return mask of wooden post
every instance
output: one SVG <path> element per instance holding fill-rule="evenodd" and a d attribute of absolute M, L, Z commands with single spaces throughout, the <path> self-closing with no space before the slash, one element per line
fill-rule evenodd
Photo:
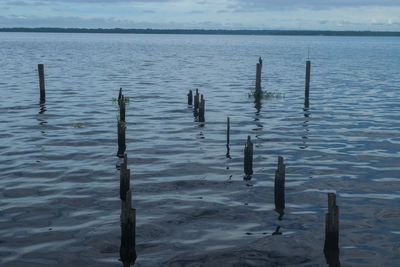
<path fill-rule="evenodd" d="M 118 149 L 117 156 L 120 158 L 124 157 L 124 155 L 126 148 L 125 137 L 126 127 L 126 123 L 119 120 L 118 123 L 117 128 L 118 126 Z"/>
<path fill-rule="evenodd" d="M 45 86 L 44 69 L 44 65 L 42 64 L 38 64 L 39 84 L 40 82 L 40 103 L 44 103 L 45 101 Z"/>
<path fill-rule="evenodd" d="M 130 187 L 130 169 L 127 169 L 126 163 L 124 163 L 121 165 L 120 174 L 120 199 L 123 201 L 127 200 L 126 199 L 126 192 L 129 191 Z"/>
<path fill-rule="evenodd" d="M 120 88 L 119 93 L 118 99 L 118 103 L 119 105 L 122 97 L 122 88 Z"/>
<path fill-rule="evenodd" d="M 205 101 L 203 97 L 203 94 L 201 94 L 201 100 L 199 108 L 199 122 L 204 122 L 205 120 L 204 114 L 205 110 Z"/>
<path fill-rule="evenodd" d="M 257 63 L 256 68 L 256 80 L 255 97 L 256 99 L 261 97 L 262 93 L 261 84 L 261 80 L 262 64 L 262 60 L 260 56 L 259 58 L 259 63 Z"/>
<path fill-rule="evenodd" d="M 311 63 L 308 59 L 306 62 L 306 69 L 305 86 L 305 107 L 308 108 L 309 106 L 309 98 L 310 80 L 310 75 Z"/>
<path fill-rule="evenodd" d="M 275 205 L 275 209 L 280 215 L 279 219 L 282 219 L 283 214 L 284 214 L 283 210 L 285 209 L 285 166 L 283 162 L 284 161 L 283 157 L 279 156 L 278 159 L 278 167 L 276 171 L 275 172 L 275 182 L 274 191 Z"/>
<path fill-rule="evenodd" d="M 334 193 L 328 193 L 328 213 L 326 213 L 325 235 L 325 242 L 324 249 L 338 249 L 339 231 L 339 208 L 336 204 L 336 194 Z"/>
<path fill-rule="evenodd" d="M 195 103 L 194 104 L 194 108 L 196 111 L 199 107 L 199 94 L 198 89 L 196 89 L 196 93 L 194 99 Z"/>
<path fill-rule="evenodd" d="M 125 124 L 125 109 L 126 111 L 125 104 L 125 99 L 123 95 L 121 95 L 121 97 L 119 101 L 120 115 L 120 121 L 124 122 Z"/>
<path fill-rule="evenodd" d="M 253 174 L 253 168 L 252 170 L 253 164 L 253 144 L 250 136 L 248 136 L 246 146 L 245 144 L 244 153 L 244 167 L 245 177 L 246 179 L 250 179 L 252 174 Z"/>
<path fill-rule="evenodd" d="M 227 150 L 226 157 L 228 157 L 229 159 L 230 155 L 230 119 L 231 118 L 227 117 L 227 141 L 226 146 Z"/>
<path fill-rule="evenodd" d="M 191 106 L 192 106 L 193 97 L 192 90 L 189 90 L 189 92 L 187 96 L 188 96 L 188 105 Z"/>
<path fill-rule="evenodd" d="M 327 263 L 331 266 L 340 266 L 339 255 L 339 248 L 338 244 L 339 240 L 339 208 L 336 204 L 336 194 L 332 193 L 328 193 L 328 212 L 325 217 L 325 237 L 324 252 Z"/>
<path fill-rule="evenodd" d="M 121 236 L 120 257 L 122 262 L 127 266 L 132 265 L 135 261 L 137 256 L 135 247 L 136 243 L 135 241 L 136 223 L 136 210 L 132 208 L 132 194 L 129 189 L 126 193 L 125 201 L 122 201 L 121 212 Z"/>

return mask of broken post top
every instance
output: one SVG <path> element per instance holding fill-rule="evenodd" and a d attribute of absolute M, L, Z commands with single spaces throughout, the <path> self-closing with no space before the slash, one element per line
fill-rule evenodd
<path fill-rule="evenodd" d="M 122 97 L 122 88 L 120 88 L 119 91 L 118 101 L 120 101 Z"/>
<path fill-rule="evenodd" d="M 205 100 L 204 99 L 203 94 L 201 94 L 201 101 Z"/>
<path fill-rule="evenodd" d="M 251 138 L 249 135 L 247 139 L 246 147 L 251 147 L 252 149 L 253 144 L 251 140 Z"/>
<path fill-rule="evenodd" d="M 336 194 L 334 193 L 328 193 L 328 213 L 331 213 L 335 207 L 336 205 Z"/>
<path fill-rule="evenodd" d="M 197 87 L 196 90 L 196 95 L 200 94 L 199 93 Z"/>
<path fill-rule="evenodd" d="M 263 58 L 259 57 L 259 64 L 262 65 L 262 59 Z"/>

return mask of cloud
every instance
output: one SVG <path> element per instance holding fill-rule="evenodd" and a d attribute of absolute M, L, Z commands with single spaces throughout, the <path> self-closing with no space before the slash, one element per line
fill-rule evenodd
<path fill-rule="evenodd" d="M 400 0 L 278 0 L 235 0 L 235 5 L 230 5 L 231 8 L 237 10 L 244 10 L 253 11 L 258 10 L 270 10 L 285 9 L 290 10 L 302 8 L 305 9 L 314 9 L 316 10 L 327 9 L 349 7 L 381 6 L 393 6 L 400 7 Z"/>

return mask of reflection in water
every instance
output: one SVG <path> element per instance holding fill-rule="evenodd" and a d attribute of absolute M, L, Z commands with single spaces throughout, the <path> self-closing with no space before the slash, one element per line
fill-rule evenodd
<path fill-rule="evenodd" d="M 40 109 L 38 113 L 39 115 L 38 117 L 37 115 L 37 119 L 39 122 L 39 126 L 45 126 L 47 123 L 47 121 L 43 119 L 42 119 L 40 115 L 41 115 L 45 113 L 46 111 L 46 107 L 44 103 L 41 103 L 40 105 Z M 41 134 L 44 135 L 46 134 L 44 130 L 41 130 Z"/>
<path fill-rule="evenodd" d="M 45 113 L 46 109 L 46 107 L 44 103 L 41 103 L 40 106 L 40 110 L 38 114 L 41 114 Z"/>
<path fill-rule="evenodd" d="M 282 232 L 279 231 L 281 226 L 277 226 L 277 227 L 273 233 L 271 234 L 274 235 L 282 235 Z"/>

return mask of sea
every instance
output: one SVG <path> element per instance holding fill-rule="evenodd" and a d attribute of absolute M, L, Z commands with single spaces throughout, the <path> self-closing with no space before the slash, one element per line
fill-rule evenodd
<path fill-rule="evenodd" d="M 343 266 L 400 266 L 400 37 L 282 36 L 38 33 L 0 33 L 0 266 L 120 266 L 121 224 L 120 176 L 117 140 L 118 96 L 120 87 L 127 100 L 126 105 L 126 150 L 131 177 L 132 205 L 136 210 L 136 266 L 326 266 L 330 259 L 324 252 L 326 214 L 328 210 L 328 193 L 335 193 L 339 214 L 339 250 L 335 258 Z M 282 217 L 275 209 L 273 185 L 279 156 L 283 156 L 285 166 L 285 208 Z M 199 122 L 188 102 L 188 91 L 198 89 L 205 99 L 205 122 Z M 249 135 L 253 143 L 253 176 L 244 176 L 244 148 Z M 263 59 L 261 83 L 264 97 L 256 102 L 253 94 L 259 57 Z M 40 105 L 38 64 L 44 64 L 46 93 L 46 101 Z M 304 105 L 306 60 L 311 62 L 309 106 Z M 226 138 L 228 116 L 230 120 L 229 157 Z"/>

